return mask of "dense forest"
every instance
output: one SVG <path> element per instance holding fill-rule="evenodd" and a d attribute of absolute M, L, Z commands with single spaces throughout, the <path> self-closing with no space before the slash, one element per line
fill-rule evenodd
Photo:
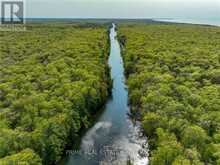
<path fill-rule="evenodd" d="M 128 78 L 129 96 L 132 112 L 141 120 L 144 131 L 148 137 L 150 153 L 150 164 L 155 165 L 220 165 L 220 28 L 209 26 L 190 25 L 182 24 L 163 24 L 131 25 L 119 25 L 119 38 L 123 52 L 123 56 L 125 63 L 126 74 Z"/>
<path fill-rule="evenodd" d="M 106 27 L 86 25 L 81 26 L 72 24 L 39 24 L 27 25 L 27 31 L 23 32 L 1 32 L 0 35 L 0 132 L 0 164 L 7 165 L 28 164 L 32 165 L 49 164 L 57 162 L 61 157 L 64 150 L 69 145 L 79 136 L 80 131 L 89 127 L 95 115 L 107 98 L 110 85 L 109 71 L 107 61 L 109 48 L 108 37 L 108 31 Z"/>
<path fill-rule="evenodd" d="M 0 164 L 7 165 L 28 164 L 32 165 L 51 164 L 57 163 L 61 158 L 66 148 L 71 147 L 72 143 L 76 142 L 82 131 L 90 127 L 98 111 L 104 104 L 110 91 L 111 83 L 107 61 L 109 52 L 109 42 L 107 26 L 79 23 L 56 23 L 46 24 L 37 23 L 27 25 L 27 31 L 21 32 L 0 32 Z M 129 101 L 132 114 L 141 121 L 144 131 L 148 138 L 150 154 L 150 164 L 155 165 L 220 165 L 220 27 L 180 24 L 135 23 L 127 23 L 119 24 L 118 30 L 123 56 L 129 91 Z"/>

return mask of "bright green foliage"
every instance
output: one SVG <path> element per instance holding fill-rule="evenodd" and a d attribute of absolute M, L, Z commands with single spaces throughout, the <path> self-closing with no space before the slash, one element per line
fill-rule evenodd
<path fill-rule="evenodd" d="M 189 160 L 188 160 L 183 157 L 180 156 L 178 157 L 173 161 L 172 165 L 191 165 Z"/>
<path fill-rule="evenodd" d="M 150 149 L 151 164 L 160 165 L 185 165 L 189 164 L 198 165 L 209 164 L 216 165 L 220 163 L 219 145 L 220 143 L 220 85 L 219 81 L 220 65 L 220 28 L 209 26 L 174 24 L 144 24 L 128 25 L 124 24 L 119 26 L 119 37 L 123 51 L 126 73 L 128 77 L 129 95 L 132 111 L 142 119 L 143 128 L 149 139 Z"/>
<path fill-rule="evenodd" d="M 40 157 L 31 150 L 29 149 L 27 149 L 20 152 L 20 153 L 5 157 L 6 158 L 0 159 L 0 164 L 3 165 L 41 165 L 42 163 Z"/>
<path fill-rule="evenodd" d="M 42 160 L 43 164 L 50 164 L 60 160 L 62 154 L 65 147 L 73 142 L 79 135 L 79 131 L 89 127 L 96 113 L 104 103 L 108 95 L 109 82 L 109 76 L 107 64 L 108 52 L 108 34 L 106 28 L 99 26 L 80 26 L 73 24 L 37 24 L 33 25 L 27 25 L 27 32 L 1 32 L 0 40 L 5 44 L 0 44 L 0 158 L 5 158 L 2 160 L 14 159 L 12 155 L 24 156 L 20 152 L 28 148 L 32 149 Z"/>
<path fill-rule="evenodd" d="M 181 145 L 177 142 L 175 135 L 165 132 L 160 128 L 158 128 L 157 131 L 157 135 L 158 139 L 157 144 L 157 148 L 154 152 L 153 150 L 151 160 L 152 165 L 165 164 L 172 164 L 173 161 L 177 159 L 178 156 L 183 154 L 183 149 Z"/>
<path fill-rule="evenodd" d="M 206 134 L 205 130 L 198 126 L 190 126 L 184 129 L 181 137 L 183 145 L 188 148 L 193 147 L 199 148 L 204 146 L 206 143 L 206 141 L 208 138 Z"/>

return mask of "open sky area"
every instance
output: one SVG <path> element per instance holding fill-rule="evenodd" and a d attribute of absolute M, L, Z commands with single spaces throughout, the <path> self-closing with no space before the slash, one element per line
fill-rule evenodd
<path fill-rule="evenodd" d="M 216 19 L 220 18 L 220 0 L 26 0 L 26 16 L 30 18 L 177 18 L 202 19 L 200 18 L 209 19 L 211 18 Z"/>

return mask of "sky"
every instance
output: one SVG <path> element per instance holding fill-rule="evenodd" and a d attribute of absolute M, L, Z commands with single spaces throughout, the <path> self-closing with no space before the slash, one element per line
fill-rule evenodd
<path fill-rule="evenodd" d="M 31 18 L 187 18 L 191 19 L 195 18 L 200 19 L 208 19 L 206 18 L 220 19 L 220 0 L 26 0 L 26 17 Z"/>

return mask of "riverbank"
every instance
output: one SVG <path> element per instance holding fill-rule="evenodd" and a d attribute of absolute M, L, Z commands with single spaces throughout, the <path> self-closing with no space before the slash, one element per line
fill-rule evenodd
<path fill-rule="evenodd" d="M 166 164 L 178 165 L 181 164 L 187 165 L 194 164 L 219 164 L 220 160 L 219 151 L 219 146 L 220 100 L 219 94 L 220 84 L 219 78 L 220 68 L 219 60 L 220 50 L 220 40 L 219 36 L 220 32 L 220 28 L 211 26 L 184 24 L 173 24 L 162 23 L 158 24 L 140 24 L 126 25 L 122 24 L 118 27 L 120 40 L 123 45 L 123 55 L 128 81 L 130 109 L 139 115 L 143 129 L 148 138 L 151 165 Z"/>
<path fill-rule="evenodd" d="M 120 47 L 117 38 L 117 34 L 115 30 L 115 26 L 114 23 L 109 35 L 110 35 L 111 46 L 109 60 L 109 65 L 111 69 L 111 77 L 113 81 L 112 93 L 112 97 L 107 101 L 105 109 L 103 113 L 100 117 L 97 122 L 82 138 L 80 145 L 80 149 L 74 152 L 70 152 L 70 154 L 66 161 L 66 165 L 76 164 L 93 165 L 97 165 L 101 163 L 105 163 L 118 164 L 116 163 L 125 164 L 131 162 L 136 165 L 143 164 L 147 164 L 148 160 L 147 155 L 147 145 L 146 138 L 142 136 L 141 131 L 139 125 L 132 122 L 128 115 L 129 111 L 128 100 L 128 94 L 127 87 L 125 83 L 123 60 L 122 60 Z"/>
<path fill-rule="evenodd" d="M 109 49 L 108 44 L 108 36 L 106 27 L 97 25 L 93 27 L 75 24 L 46 24 L 30 24 L 26 25 L 26 31 L 22 32 L 1 32 L 1 39 L 7 42 L 1 46 L 0 52 L 1 56 L 0 65 L 0 73 L 1 77 L 0 86 L 0 126 L 1 124 L 0 133 L 0 164 L 9 164 L 12 160 L 16 164 L 20 164 L 19 160 L 23 160 L 22 164 L 53 164 L 60 160 L 66 146 L 70 145 L 70 140 L 75 141 L 79 136 L 81 131 L 86 129 L 91 125 L 91 120 L 100 108 L 105 102 L 109 92 L 109 70 L 107 67 L 108 53 Z"/>

